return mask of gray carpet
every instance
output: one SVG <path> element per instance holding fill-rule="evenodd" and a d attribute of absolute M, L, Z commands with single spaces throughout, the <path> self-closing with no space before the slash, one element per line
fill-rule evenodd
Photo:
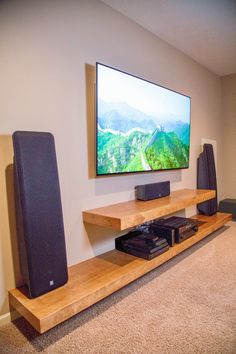
<path fill-rule="evenodd" d="M 230 222 L 227 227 L 223 228 L 170 261 L 119 291 L 41 336 L 22 318 L 18 318 L 15 322 L 0 328 L 0 353 L 33 353 L 37 352 L 54 353 L 69 353 L 124 354 L 143 353 L 147 354 L 204 353 L 236 353 L 236 222 Z"/>

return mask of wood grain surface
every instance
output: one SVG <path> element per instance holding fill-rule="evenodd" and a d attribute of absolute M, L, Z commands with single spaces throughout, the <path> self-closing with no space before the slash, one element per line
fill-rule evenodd
<path fill-rule="evenodd" d="M 218 213 L 210 217 L 199 215 L 193 217 L 205 222 L 199 228 L 197 233 L 183 242 L 172 247 L 166 252 L 151 260 L 146 260 L 115 250 L 110 251 L 101 255 L 80 263 L 69 268 L 69 280 L 66 285 L 34 299 L 28 298 L 25 287 L 13 289 L 9 291 L 9 298 L 10 306 L 22 315 L 39 333 L 43 333 L 109 295 L 172 258 L 199 241 L 225 224 L 231 219 L 231 214 Z"/>
<path fill-rule="evenodd" d="M 114 229 L 119 231 L 142 224 L 147 221 L 167 215 L 183 209 L 190 206 L 206 201 L 215 197 L 216 193 L 214 190 L 203 190 L 181 189 L 183 190 L 174 191 L 168 196 L 161 198 L 148 201 L 134 200 L 85 211 L 83 213 L 83 221 L 89 223 Z"/>

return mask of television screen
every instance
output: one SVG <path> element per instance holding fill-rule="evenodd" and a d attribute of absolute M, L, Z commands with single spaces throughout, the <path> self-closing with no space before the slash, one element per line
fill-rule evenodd
<path fill-rule="evenodd" d="M 154 171 L 189 168 L 190 131 L 190 97 L 121 71 L 96 62 L 96 170 L 97 176 L 104 175 L 128 173 L 135 172 Z"/>

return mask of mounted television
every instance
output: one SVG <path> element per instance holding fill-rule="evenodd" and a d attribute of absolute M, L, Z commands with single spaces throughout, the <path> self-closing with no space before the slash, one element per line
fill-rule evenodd
<path fill-rule="evenodd" d="M 96 176 L 131 173 L 189 168 L 190 131 L 190 97 L 116 69 L 96 62 Z"/>

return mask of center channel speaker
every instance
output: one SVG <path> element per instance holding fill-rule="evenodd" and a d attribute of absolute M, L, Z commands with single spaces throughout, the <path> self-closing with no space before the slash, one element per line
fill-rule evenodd
<path fill-rule="evenodd" d="M 165 181 L 163 182 L 155 183 L 140 185 L 136 186 L 135 188 L 138 200 L 144 200 L 144 201 L 161 198 L 161 197 L 168 196 L 170 193 L 170 181 Z"/>
<path fill-rule="evenodd" d="M 64 284 L 68 281 L 68 276 L 66 252 L 63 218 L 55 146 L 53 137 L 50 133 L 40 132 L 32 132 L 18 131 L 13 134 L 15 188 L 17 232 L 19 248 L 19 255 L 22 275 L 27 286 L 30 297 L 36 297 L 48 292 Z"/>

